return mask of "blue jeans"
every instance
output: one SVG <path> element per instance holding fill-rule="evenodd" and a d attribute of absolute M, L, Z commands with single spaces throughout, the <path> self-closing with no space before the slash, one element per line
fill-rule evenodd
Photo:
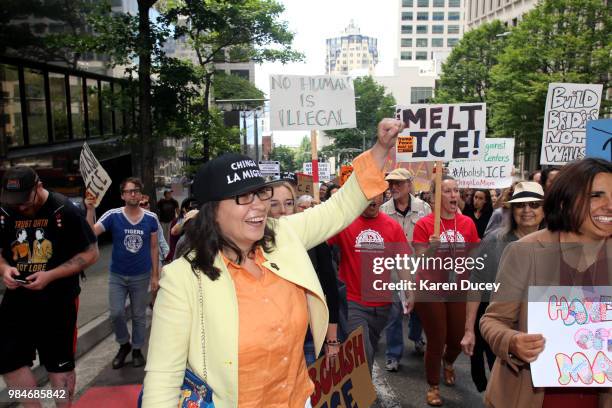
<path fill-rule="evenodd" d="M 403 329 L 403 308 L 401 302 L 395 301 L 392 306 L 389 318 L 389 321 L 385 330 L 386 342 L 386 356 L 387 360 L 393 360 L 400 361 L 402 357 L 404 348 Z M 421 323 L 416 313 L 411 313 L 409 320 L 409 339 L 415 342 L 422 340 L 422 328 Z"/>
<path fill-rule="evenodd" d="M 111 323 L 116 339 L 119 344 L 127 344 L 130 340 L 130 335 L 127 328 L 127 320 L 125 310 L 126 299 L 129 294 L 132 322 L 132 345 L 134 349 L 141 349 L 144 345 L 146 333 L 146 311 L 149 301 L 148 292 L 150 281 L 150 273 L 143 274 L 135 276 L 126 276 L 110 273 L 109 280 L 109 304 Z"/>

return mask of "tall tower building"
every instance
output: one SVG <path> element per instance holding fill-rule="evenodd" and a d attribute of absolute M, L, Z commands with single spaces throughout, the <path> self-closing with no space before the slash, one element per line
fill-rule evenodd
<path fill-rule="evenodd" d="M 347 75 L 351 73 L 358 74 L 373 75 L 375 66 L 378 62 L 377 38 L 369 37 L 361 34 L 359 29 L 352 20 L 340 37 L 331 38 L 326 40 L 327 55 L 326 58 L 326 73 L 330 75 Z"/>
<path fill-rule="evenodd" d="M 464 20 L 462 4 L 465 0 L 399 0 L 399 6 L 399 66 L 417 66 L 424 67 L 428 66 L 436 72 L 436 66 L 448 56 L 453 48 L 459 41 L 463 33 Z"/>

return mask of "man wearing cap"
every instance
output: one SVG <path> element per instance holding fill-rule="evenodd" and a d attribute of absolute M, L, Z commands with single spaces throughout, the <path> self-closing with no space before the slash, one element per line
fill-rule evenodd
<path fill-rule="evenodd" d="M 431 213 L 431 208 L 427 203 L 411 194 L 413 175 L 406 169 L 400 167 L 389 173 L 385 179 L 389 184 L 392 198 L 381 206 L 381 210 L 400 224 L 408 241 L 412 243 L 414 226 L 419 219 Z M 400 301 L 396 300 L 393 304 L 388 325 L 385 331 L 387 342 L 386 356 L 387 360 L 386 369 L 393 372 L 398 370 L 404 347 L 403 334 L 403 308 Z M 422 338 L 422 329 L 420 321 L 416 313 L 411 313 L 409 324 L 409 339 L 415 343 L 415 351 L 419 354 L 423 353 L 425 344 Z"/>
<path fill-rule="evenodd" d="M 157 205 L 159 216 L 159 221 L 162 227 L 164 238 L 169 243 L 169 235 L 170 225 L 174 219 L 178 216 L 179 212 L 179 204 L 172 196 L 172 190 L 164 190 L 164 197 L 158 201 Z"/>
<path fill-rule="evenodd" d="M 0 307 L 0 371 L 9 389 L 35 388 L 38 384 L 30 369 L 37 351 L 41 365 L 46 368 L 53 388 L 67 390 L 69 398 L 73 396 L 75 383 L 75 371 L 74 352 L 76 348 L 76 322 L 80 289 L 78 276 L 81 271 L 96 262 L 99 256 L 96 238 L 81 212 L 63 195 L 46 190 L 35 171 L 27 167 L 15 167 L 7 170 L 2 179 L 0 202 L 0 274 L 7 289 Z M 58 400 L 57 406 L 70 406 L 70 400 Z"/>
<path fill-rule="evenodd" d="M 109 230 L 112 235 L 113 245 L 109 278 L 109 300 L 110 318 L 116 340 L 121 347 L 111 363 L 114 370 L 122 367 L 128 354 L 132 351 L 132 366 L 141 367 L 146 363 L 140 348 L 144 346 L 146 334 L 146 310 L 149 303 L 148 290 L 150 285 L 153 294 L 157 291 L 159 278 L 159 251 L 157 234 L 158 228 L 157 215 L 139 206 L 142 196 L 143 185 L 139 178 L 129 177 L 120 184 L 121 196 L 125 203 L 124 207 L 109 210 L 101 216 L 98 222 L 94 223 L 95 215 L 93 201 L 89 197 L 85 200 L 88 221 L 97 236 Z M 127 319 L 125 311 L 125 303 L 128 296 L 130 300 L 132 323 L 132 343 L 130 343 L 130 334 L 127 328 Z"/>

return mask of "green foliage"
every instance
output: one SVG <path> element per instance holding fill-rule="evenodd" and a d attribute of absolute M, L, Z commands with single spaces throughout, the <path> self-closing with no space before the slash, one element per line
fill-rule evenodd
<path fill-rule="evenodd" d="M 272 160 L 276 160 L 280 162 L 281 171 L 292 171 L 290 172 L 301 170 L 295 163 L 295 149 L 285 146 L 275 146 L 270 154 L 269 159 Z"/>
<path fill-rule="evenodd" d="M 599 0 L 545 0 L 524 16 L 523 20 L 507 39 L 507 45 L 499 57 L 499 64 L 492 68 L 491 75 L 493 85 L 489 100 L 493 106 L 491 123 L 496 135 L 513 136 L 517 139 L 517 144 L 527 150 L 534 149 L 541 141 L 545 102 L 549 82 L 602 83 L 604 96 L 610 86 L 612 46 L 612 18 L 609 8 Z M 604 99 L 601 109 L 601 115 L 609 113 L 611 102 Z"/>
<path fill-rule="evenodd" d="M 491 86 L 490 69 L 498 63 L 497 57 L 505 44 L 505 39 L 502 35 L 507 29 L 498 19 L 492 22 L 484 24 L 476 29 L 467 32 L 452 51 L 442 68 L 443 72 L 436 90 L 435 103 L 485 102 L 487 94 Z"/>
<path fill-rule="evenodd" d="M 311 161 L 312 154 L 311 141 L 309 136 L 304 136 L 295 152 L 295 163 L 297 171 L 303 171 L 303 162 Z"/>
<path fill-rule="evenodd" d="M 354 86 L 356 98 L 357 122 L 357 129 L 343 129 L 330 131 L 326 131 L 327 135 L 334 140 L 334 149 L 355 148 L 361 149 L 365 137 L 365 149 L 369 148 L 373 139 L 375 136 L 378 123 L 383 118 L 392 116 L 394 112 L 395 98 L 389 93 L 385 93 L 384 86 L 377 84 L 371 76 L 354 79 Z"/>
<path fill-rule="evenodd" d="M 222 73 L 216 73 L 213 78 L 213 91 L 215 99 L 264 99 L 264 93 L 248 80 L 235 75 L 229 75 Z M 245 104 L 250 109 L 252 109 L 263 105 L 263 101 L 255 102 Z"/>

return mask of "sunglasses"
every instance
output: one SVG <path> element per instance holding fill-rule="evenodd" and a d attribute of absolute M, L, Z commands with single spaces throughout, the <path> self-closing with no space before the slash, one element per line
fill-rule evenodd
<path fill-rule="evenodd" d="M 538 201 L 534 201 L 530 202 L 512 203 L 512 207 L 515 208 L 522 209 L 528 206 L 532 209 L 537 209 L 541 207 L 542 207 L 542 202 Z"/>

